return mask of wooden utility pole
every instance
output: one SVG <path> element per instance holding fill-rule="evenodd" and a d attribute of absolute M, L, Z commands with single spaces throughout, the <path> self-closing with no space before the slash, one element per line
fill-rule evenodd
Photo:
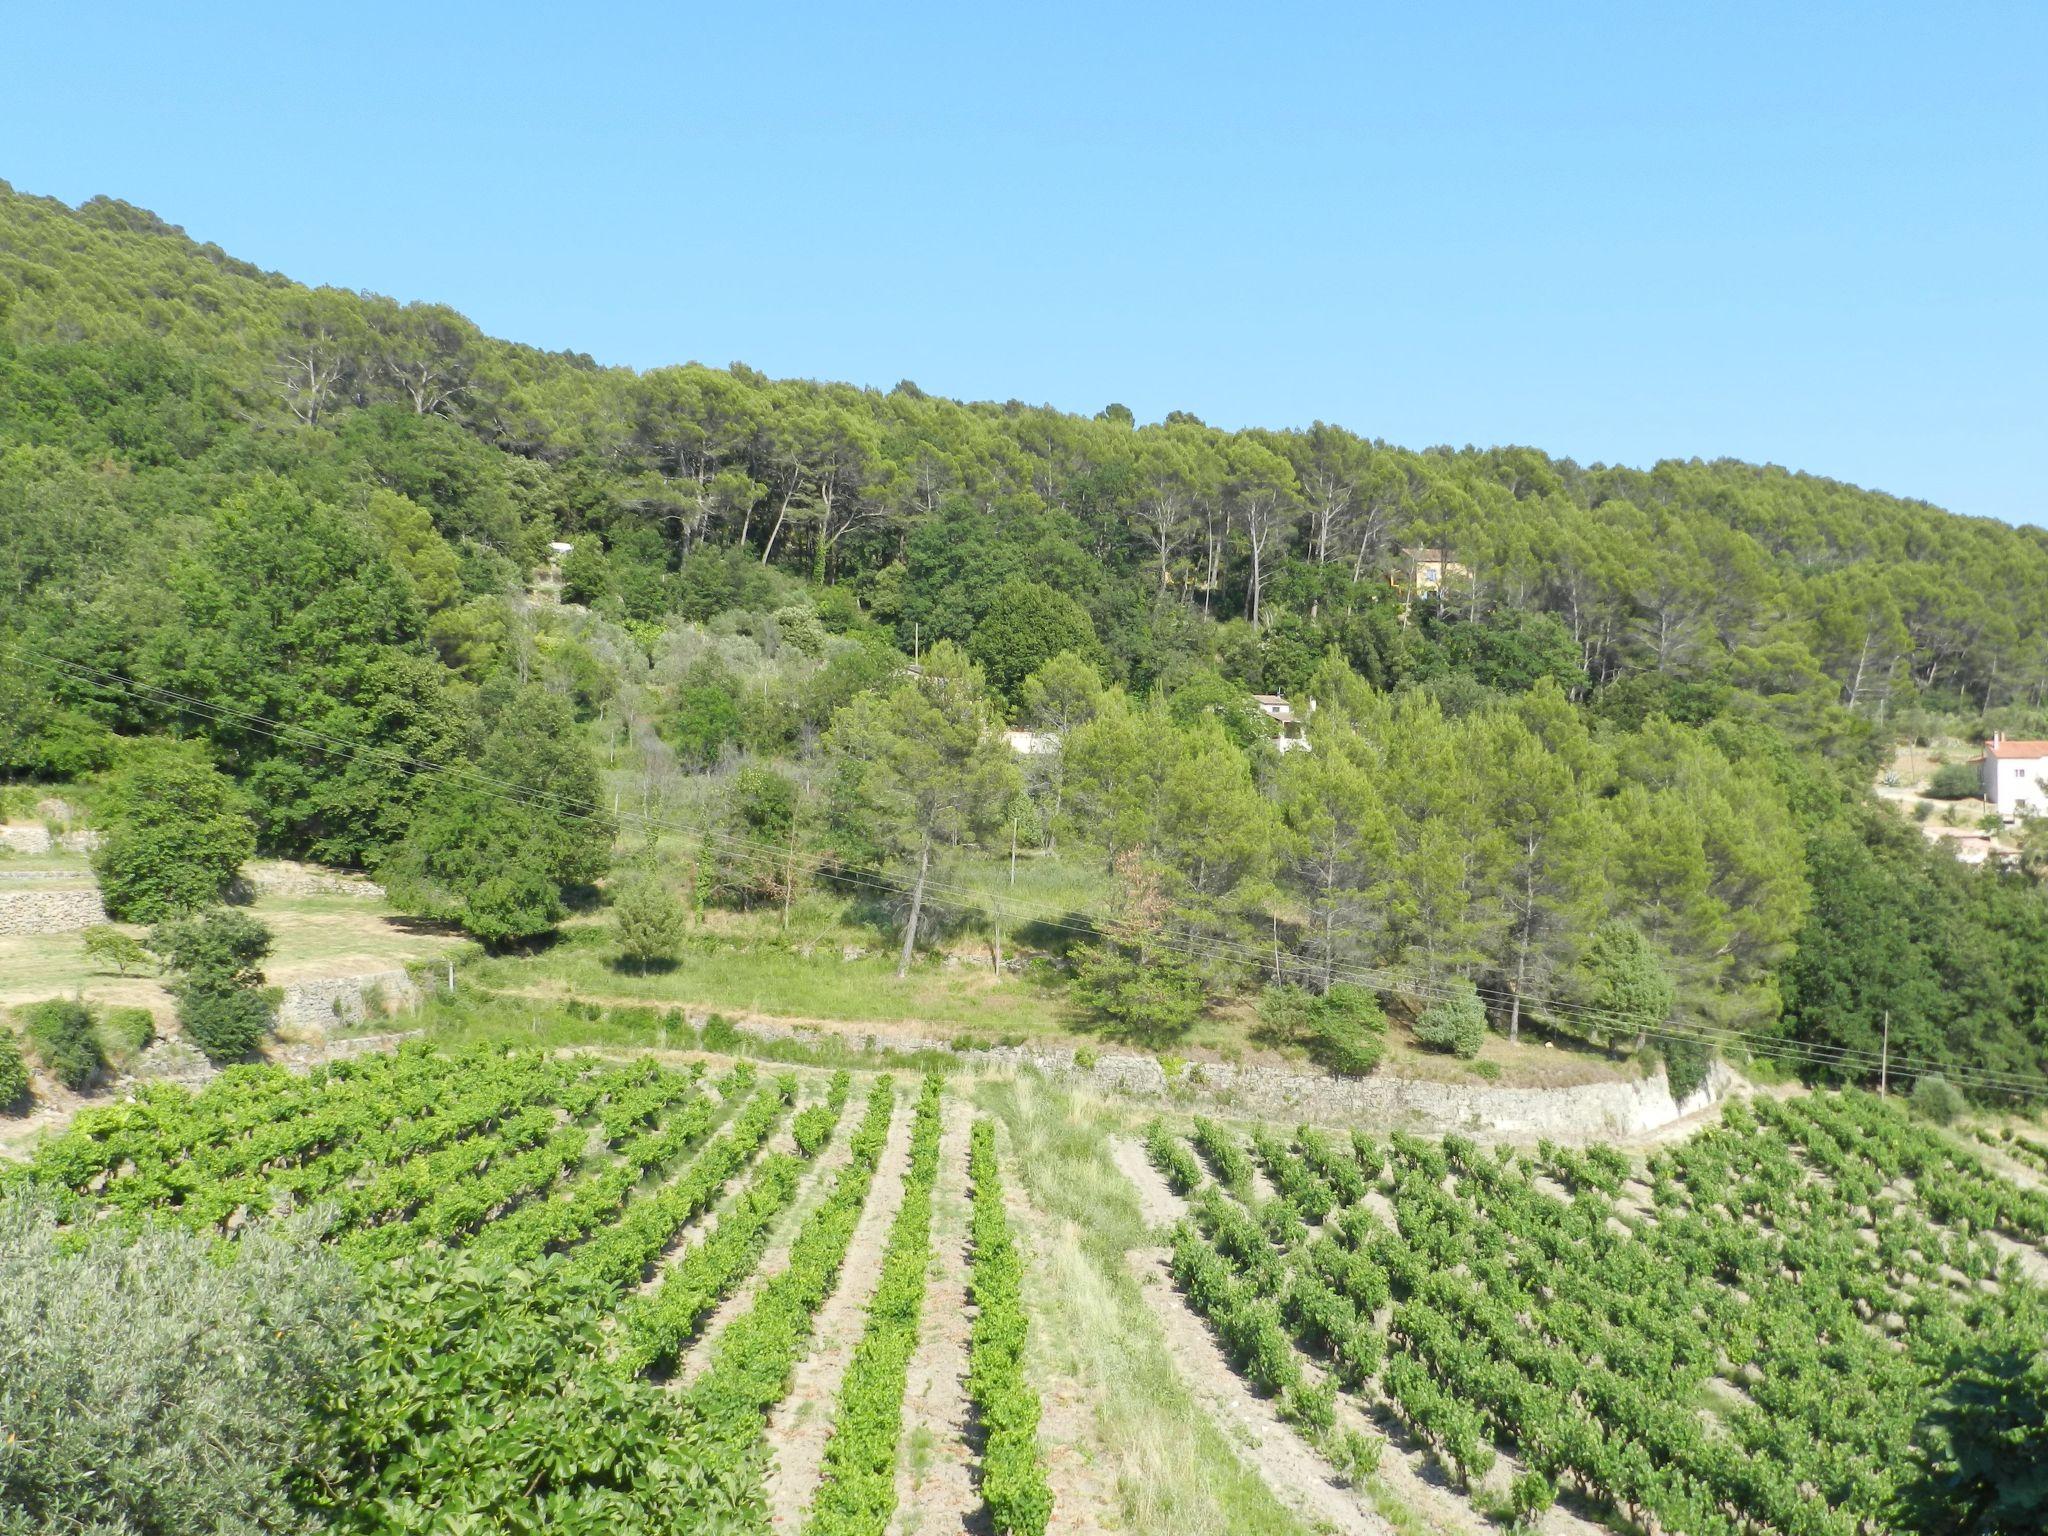
<path fill-rule="evenodd" d="M 1016 880 L 1017 858 L 1017 819 L 1013 816 L 1011 828 L 1009 872 L 1009 886 L 1014 889 Z"/>
<path fill-rule="evenodd" d="M 1883 1015 L 1880 1074 L 1880 1096 L 1888 1096 L 1888 1055 L 1889 1033 L 1889 1012 L 1887 1008 Z"/>

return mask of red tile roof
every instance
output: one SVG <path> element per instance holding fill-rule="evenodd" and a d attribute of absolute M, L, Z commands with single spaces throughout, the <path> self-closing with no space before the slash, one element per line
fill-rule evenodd
<path fill-rule="evenodd" d="M 1996 742 L 1986 741 L 1985 746 L 1985 755 L 2001 760 L 2048 758 L 2048 740 L 2004 740 Z"/>

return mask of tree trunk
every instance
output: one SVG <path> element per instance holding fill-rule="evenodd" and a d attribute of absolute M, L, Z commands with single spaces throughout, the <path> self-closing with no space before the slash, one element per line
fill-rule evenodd
<path fill-rule="evenodd" d="M 898 979 L 905 977 L 913 957 L 915 941 L 927 879 L 931 852 L 931 840 L 928 832 L 921 841 L 919 868 L 897 972 Z"/>

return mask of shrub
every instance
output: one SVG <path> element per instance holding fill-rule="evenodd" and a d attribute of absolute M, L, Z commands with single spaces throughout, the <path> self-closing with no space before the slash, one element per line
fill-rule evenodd
<path fill-rule="evenodd" d="M 8 1030 L 0 1029 L 0 1112 L 13 1112 L 25 1107 L 29 1096 L 30 1080 L 28 1069 L 15 1036 Z"/>
<path fill-rule="evenodd" d="M 83 937 L 83 954 L 87 960 L 112 965 L 118 974 L 125 977 L 132 968 L 139 969 L 150 962 L 150 953 L 139 941 L 112 924 L 97 924 L 84 929 Z"/>
<path fill-rule="evenodd" d="M 83 1003 L 74 1000 L 54 999 L 19 1009 L 29 1044 L 44 1067 L 64 1085 L 77 1091 L 89 1086 L 106 1065 L 93 1026 L 92 1015 Z"/>
<path fill-rule="evenodd" d="M 1955 800 L 1977 797 L 1981 787 L 1978 771 L 1967 762 L 1941 765 L 1933 773 L 1925 791 L 1926 797 L 1945 800 Z"/>
<path fill-rule="evenodd" d="M 0 1526 L 23 1531 L 91 1531 L 111 1536 L 192 1536 L 223 1531 L 299 1531 L 308 1526 L 291 1496 L 297 1483 L 337 1484 L 342 1470 L 325 1426 L 327 1405 L 347 1400 L 354 1281 L 346 1264 L 323 1249 L 311 1225 L 259 1223 L 244 1232 L 224 1263 L 214 1238 L 155 1227 L 61 1230 L 57 1212 L 27 1190 L 0 1193 L 0 1413 L 10 1443 L 0 1463 Z"/>
<path fill-rule="evenodd" d="M 731 1020 L 722 1014 L 711 1014 L 703 1027 L 701 1038 L 703 1050 L 721 1054 L 733 1054 L 745 1043 L 742 1034 Z"/>
<path fill-rule="evenodd" d="M 134 1006 L 108 1008 L 100 1021 L 99 1034 L 103 1047 L 111 1060 L 125 1061 L 145 1049 L 155 1038 L 155 1019 L 148 1009 Z"/>
<path fill-rule="evenodd" d="M 1950 1125 L 1965 1112 L 1968 1106 L 1963 1093 L 1939 1074 L 1926 1074 L 1916 1079 L 1910 1096 L 1912 1107 L 1916 1112 L 1940 1125 Z"/>
<path fill-rule="evenodd" d="M 240 1060 L 254 1052 L 270 1029 L 274 1018 L 271 1002 L 259 989 L 218 989 L 188 986 L 179 989 L 177 996 L 178 1015 L 183 1036 L 214 1062 Z"/>
<path fill-rule="evenodd" d="M 201 917 L 157 926 L 149 944 L 180 977 L 171 988 L 184 1036 L 214 1061 L 234 1060 L 252 1052 L 273 1023 L 272 1001 L 262 989 L 261 961 L 270 951 L 272 937 L 267 927 L 245 913 L 219 908 Z"/>
<path fill-rule="evenodd" d="M 1385 1016 L 1376 995 L 1366 988 L 1350 984 L 1337 984 L 1310 1005 L 1308 1011 L 1312 1055 L 1323 1065 L 1339 1075 L 1363 1076 L 1377 1067 L 1384 1051 Z"/>
<path fill-rule="evenodd" d="M 1422 1044 L 1450 1052 L 1461 1059 L 1472 1059 L 1478 1055 L 1486 1036 L 1486 1017 L 1483 1005 L 1469 982 L 1459 982 L 1452 997 L 1429 1006 L 1416 1021 L 1413 1032 Z"/>
<path fill-rule="evenodd" d="M 1669 1089 L 1675 1100 L 1683 1100 L 1699 1089 L 1704 1083 L 1715 1052 L 1714 1044 L 1705 1040 L 1673 1038 L 1663 1042 L 1661 1050 L 1666 1066 Z"/>

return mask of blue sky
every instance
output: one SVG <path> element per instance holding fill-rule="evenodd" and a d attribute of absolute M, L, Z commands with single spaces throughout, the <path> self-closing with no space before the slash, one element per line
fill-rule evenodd
<path fill-rule="evenodd" d="M 2036 75 L 2048 43 L 2048 6 L 929 6 L 296 6 L 9 6 L 0 11 L 0 178 L 73 202 L 101 191 L 144 205 L 241 256 L 300 278 L 453 303 L 493 333 L 632 365 L 740 359 L 767 371 L 1093 410 L 1118 399 L 1148 420 L 1179 407 L 1224 427 L 1332 421 L 1406 445 L 1525 442 L 1590 463 L 1727 455 L 1772 461 L 2015 521 L 2048 521 L 2039 461 L 2048 411 L 2048 102 Z"/>

